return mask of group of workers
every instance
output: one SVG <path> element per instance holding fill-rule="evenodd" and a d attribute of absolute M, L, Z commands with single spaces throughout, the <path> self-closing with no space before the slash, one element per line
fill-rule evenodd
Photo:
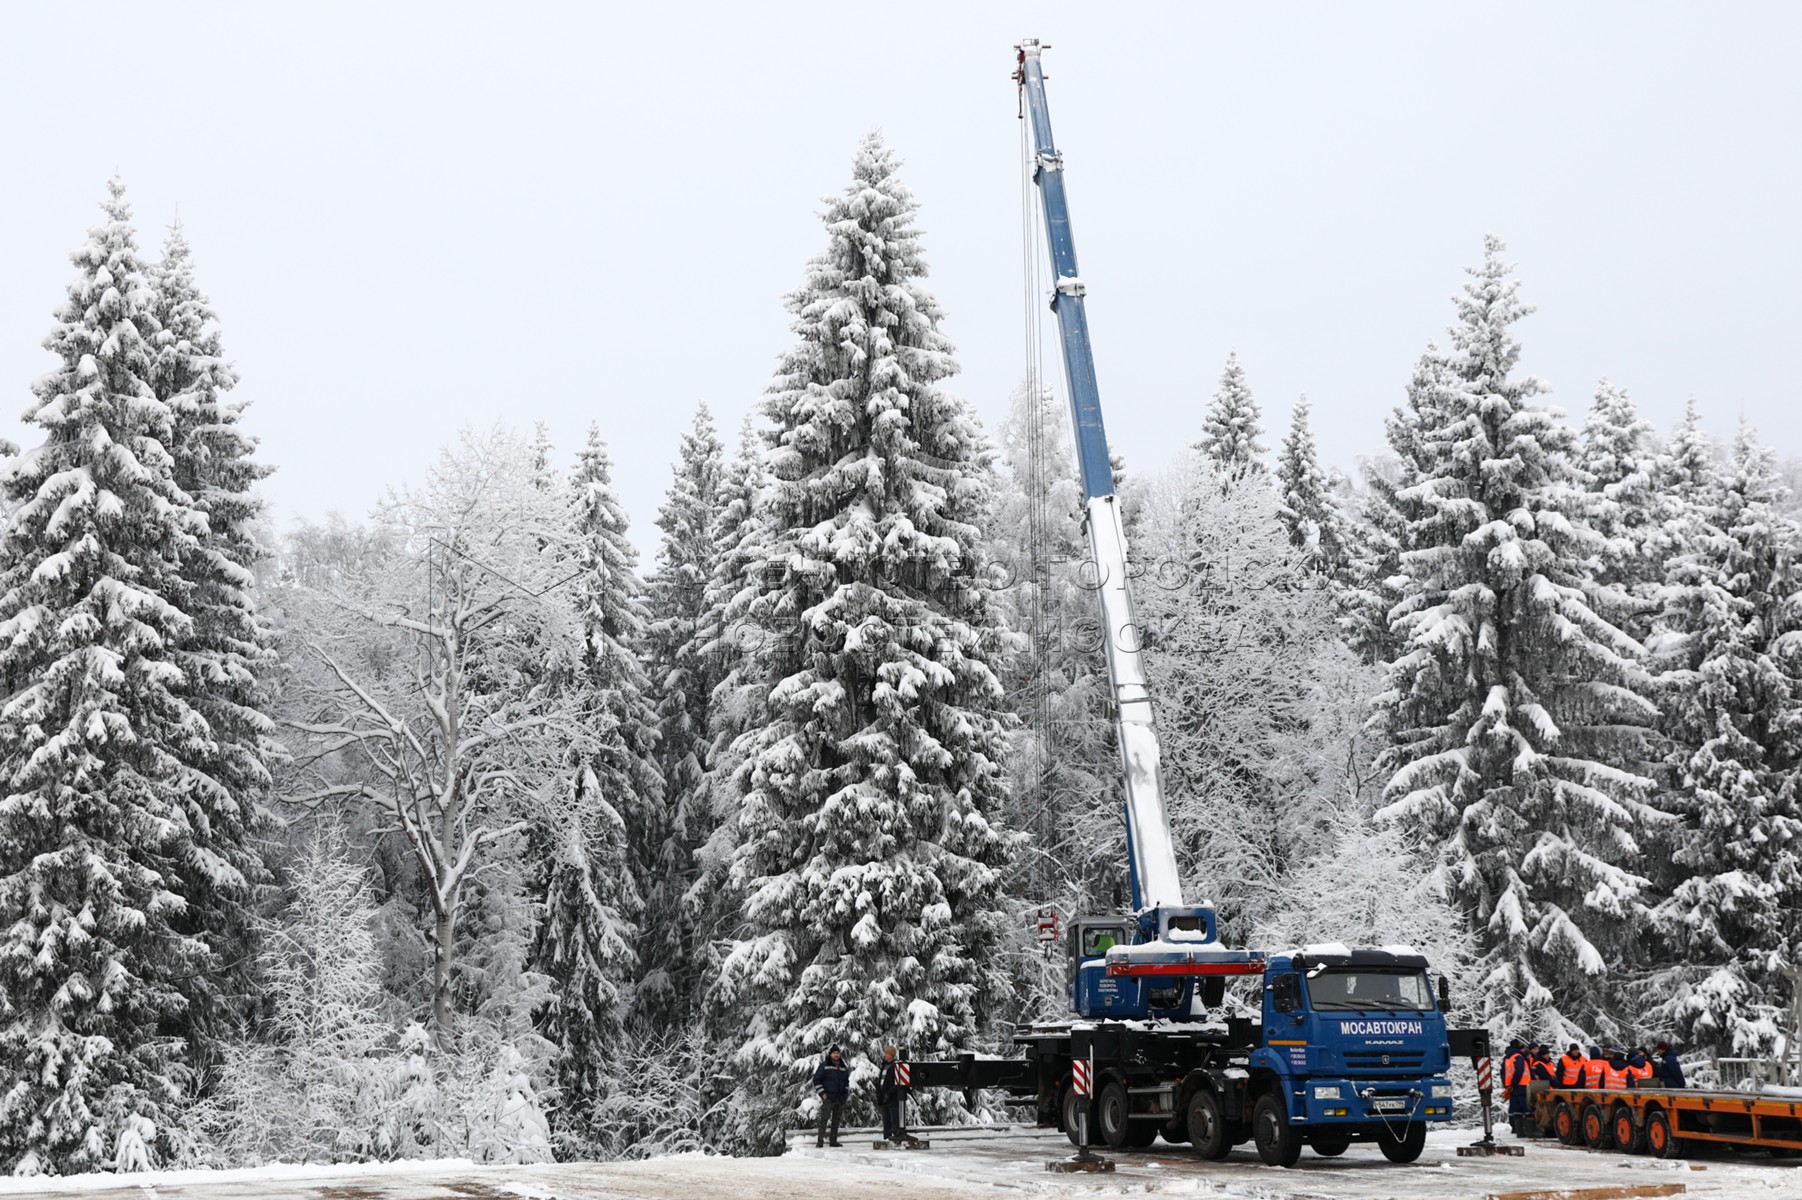
<path fill-rule="evenodd" d="M 1503 1094 L 1508 1103 L 1510 1127 L 1517 1136 L 1524 1134 L 1533 1098 L 1548 1088 L 1619 1089 L 1638 1087 L 1684 1088 L 1686 1084 L 1679 1058 L 1668 1042 L 1660 1041 L 1651 1049 L 1589 1046 L 1586 1055 L 1575 1042 L 1570 1044 L 1564 1054 L 1553 1060 L 1545 1043 L 1526 1044 L 1518 1040 L 1510 1041 L 1503 1060 L 1502 1075 Z"/>

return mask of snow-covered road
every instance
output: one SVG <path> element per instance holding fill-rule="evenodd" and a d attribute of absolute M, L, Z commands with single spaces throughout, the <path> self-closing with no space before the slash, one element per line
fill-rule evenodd
<path fill-rule="evenodd" d="M 98 1175 L 54 1180 L 0 1180 L 0 1198 L 78 1196 L 85 1200 L 689 1200 L 780 1200 L 818 1195 L 837 1200 L 946 1200 L 1025 1193 L 1055 1196 L 1145 1194 L 1261 1200 L 1386 1200 L 1403 1197 L 1439 1200 L 1483 1200 L 1500 1195 L 1571 1198 L 1672 1194 L 1740 1200 L 1802 1200 L 1802 1167 L 1760 1156 L 1672 1162 L 1589 1152 L 1534 1141 L 1523 1158 L 1459 1159 L 1454 1148 L 1470 1136 L 1455 1130 L 1433 1136 L 1420 1163 L 1403 1168 L 1386 1163 L 1373 1147 L 1355 1147 L 1336 1160 L 1305 1154 L 1298 1168 L 1286 1171 L 1264 1167 L 1243 1147 L 1224 1163 L 1204 1164 L 1169 1148 L 1120 1155 L 1113 1176 L 1052 1175 L 1044 1164 L 1070 1152 L 1061 1135 L 1017 1128 L 934 1132 L 932 1150 L 884 1153 L 870 1149 L 869 1133 L 847 1138 L 844 1150 L 817 1150 L 798 1137 L 783 1158 L 737 1159 L 691 1155 L 628 1163 L 479 1168 L 465 1163 L 411 1163 L 353 1167 L 274 1168 L 266 1171 L 166 1173 L 120 1179 Z"/>

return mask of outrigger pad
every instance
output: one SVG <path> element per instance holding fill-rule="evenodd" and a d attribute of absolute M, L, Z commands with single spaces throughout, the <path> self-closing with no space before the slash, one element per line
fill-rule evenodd
<path fill-rule="evenodd" d="M 1047 1162 L 1047 1170 L 1056 1173 L 1078 1173 L 1082 1172 L 1101 1173 L 1115 1173 L 1115 1164 L 1112 1160 L 1096 1157 L 1085 1159 L 1072 1157 L 1066 1159 Z"/>
<path fill-rule="evenodd" d="M 1461 1157 L 1478 1157 L 1501 1156 L 1524 1157 L 1525 1150 L 1522 1146 L 1506 1144 L 1477 1142 L 1457 1147 L 1457 1154 Z"/>

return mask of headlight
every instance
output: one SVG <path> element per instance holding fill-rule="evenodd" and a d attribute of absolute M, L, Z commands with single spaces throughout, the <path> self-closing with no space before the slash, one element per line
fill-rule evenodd
<path fill-rule="evenodd" d="M 1312 1090 L 1314 1100 L 1336 1100 L 1341 1098 L 1341 1089 L 1335 1085 L 1315 1085 Z"/>
<path fill-rule="evenodd" d="M 1453 1086 L 1448 1084 L 1433 1084 L 1431 1090 L 1432 1099 L 1448 1099 L 1453 1097 L 1454 1091 Z"/>

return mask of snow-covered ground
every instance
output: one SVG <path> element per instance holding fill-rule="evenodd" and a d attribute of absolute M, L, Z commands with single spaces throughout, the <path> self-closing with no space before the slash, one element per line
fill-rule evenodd
<path fill-rule="evenodd" d="M 742 1159 L 689 1155 L 626 1163 L 487 1168 L 454 1162 L 384 1164 L 365 1167 L 283 1167 L 254 1171 L 160 1173 L 130 1177 L 84 1176 L 50 1180 L 0 1179 L 0 1197 L 80 1195 L 85 1200 L 456 1200 L 772 1200 L 794 1196 L 829 1196 L 834 1200 L 922 1200 L 1028 1193 L 1054 1196 L 1144 1194 L 1276 1200 L 1372 1200 L 1395 1197 L 1474 1200 L 1510 1193 L 1584 1200 L 1585 1195 L 1630 1195 L 1647 1186 L 1681 1184 L 1687 1196 L 1763 1200 L 1802 1199 L 1802 1166 L 1761 1156 L 1668 1162 L 1530 1142 L 1524 1158 L 1459 1159 L 1455 1148 L 1471 1136 L 1458 1130 L 1433 1134 L 1420 1162 L 1406 1168 L 1387 1163 L 1373 1147 L 1354 1147 L 1339 1159 L 1323 1159 L 1306 1152 L 1297 1169 L 1266 1168 L 1244 1147 L 1223 1163 L 1202 1163 L 1170 1147 L 1119 1155 L 1114 1175 L 1053 1175 L 1044 1166 L 1071 1151 L 1061 1135 L 1015 1127 L 933 1132 L 931 1150 L 890 1152 L 872 1150 L 870 1131 L 845 1135 L 845 1148 L 817 1150 L 798 1136 L 782 1158 Z"/>

